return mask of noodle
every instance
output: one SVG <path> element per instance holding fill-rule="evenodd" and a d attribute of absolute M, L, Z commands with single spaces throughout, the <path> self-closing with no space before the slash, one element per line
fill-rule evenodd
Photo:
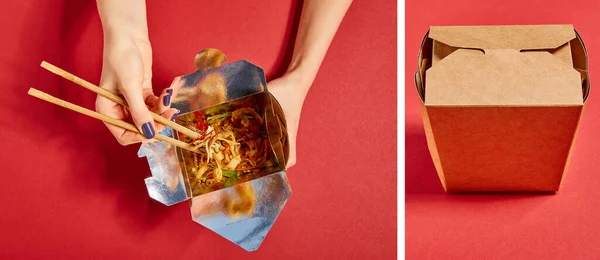
<path fill-rule="evenodd" d="M 192 157 L 190 171 L 188 171 L 188 178 L 194 196 L 233 185 L 242 177 L 249 174 L 259 172 L 261 168 L 272 166 L 274 164 L 268 158 L 268 143 L 264 129 L 264 122 L 255 105 L 250 102 L 245 102 L 240 105 L 225 104 L 207 110 L 190 113 L 181 119 L 186 127 L 201 134 L 200 138 L 193 140 L 180 134 L 180 139 L 193 144 L 198 153 L 187 152 L 187 155 Z"/>

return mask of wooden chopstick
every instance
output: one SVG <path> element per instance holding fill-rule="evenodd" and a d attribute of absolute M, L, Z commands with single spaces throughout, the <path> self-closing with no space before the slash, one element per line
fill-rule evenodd
<path fill-rule="evenodd" d="M 43 61 L 40 66 L 55 74 L 60 76 L 76 84 L 94 92 L 113 101 L 126 107 L 129 107 L 124 100 L 118 96 L 106 90 L 95 85 L 76 76 L 53 65 L 45 61 Z M 177 131 L 193 139 L 201 138 L 200 134 L 189 129 L 152 112 L 151 113 L 154 120 L 164 125 L 168 126 Z"/>
<path fill-rule="evenodd" d="M 68 109 L 77 112 L 100 120 L 113 125 L 132 131 L 140 133 L 136 126 L 121 120 L 112 118 L 108 116 L 71 103 L 64 100 L 60 99 L 38 90 L 34 88 L 29 88 L 28 94 L 43 100 Z M 160 134 L 156 134 L 154 139 L 165 142 L 189 151 L 196 152 L 191 144 L 186 143 L 166 136 Z"/>

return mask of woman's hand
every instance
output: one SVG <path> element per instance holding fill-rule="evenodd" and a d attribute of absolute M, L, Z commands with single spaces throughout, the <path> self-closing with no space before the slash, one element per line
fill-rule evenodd
<path fill-rule="evenodd" d="M 305 98 L 315 78 L 321 64 L 332 40 L 344 16 L 352 1 L 350 0 L 327 1 L 319 0 L 304 0 L 301 17 L 291 62 L 285 75 L 268 83 L 268 89 L 275 97 L 281 105 L 286 117 L 290 151 L 287 168 L 294 166 L 296 162 L 296 140 L 302 106 Z"/>
<path fill-rule="evenodd" d="M 268 90 L 277 100 L 280 104 L 283 110 L 287 122 L 287 126 L 289 146 L 289 156 L 286 168 L 289 168 L 295 165 L 296 161 L 296 140 L 301 112 L 304 100 L 306 96 L 306 90 L 309 88 L 310 82 L 304 81 L 300 75 L 294 72 L 290 72 L 279 78 L 273 80 L 268 83 Z"/>
<path fill-rule="evenodd" d="M 129 109 L 101 96 L 96 97 L 96 110 L 101 113 L 114 118 L 123 120 L 131 117 L 133 122 L 138 128 L 140 133 L 130 131 L 111 125 L 105 124 L 121 145 L 125 145 L 145 141 L 154 137 L 164 126 L 155 124 L 150 111 L 170 119 L 177 111 L 170 108 L 171 98 L 174 94 L 172 89 L 165 89 L 159 97 L 155 96 L 152 89 L 152 51 L 148 36 L 145 0 L 130 0 L 126 1 L 114 0 L 98 0 L 97 4 L 104 32 L 104 52 L 102 73 L 100 87 L 117 94 L 121 94 L 127 102 Z"/>
<path fill-rule="evenodd" d="M 152 63 L 151 44 L 145 40 L 136 39 L 130 35 L 118 33 L 114 35 L 106 35 L 102 74 L 100 86 L 112 92 L 123 95 L 130 109 L 124 107 L 99 95 L 96 101 L 96 110 L 101 113 L 117 119 L 126 119 L 130 117 L 143 135 L 122 128 L 107 124 L 106 125 L 111 132 L 116 138 L 120 144 L 125 145 L 144 141 L 153 138 L 157 131 L 161 130 L 164 126 L 155 124 L 150 111 L 170 119 L 177 111 L 169 108 L 171 97 L 173 93 L 173 89 L 165 89 L 159 97 L 154 96 L 151 83 L 152 73 L 151 69 Z"/>

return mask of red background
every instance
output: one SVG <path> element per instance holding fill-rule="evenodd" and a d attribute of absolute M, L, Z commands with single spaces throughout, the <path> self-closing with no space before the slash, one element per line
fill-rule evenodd
<path fill-rule="evenodd" d="M 406 101 L 406 259 L 599 259 L 600 252 L 600 184 L 598 156 L 600 120 L 600 105 L 598 101 L 598 89 L 594 90 L 594 82 L 599 82 L 600 76 L 595 70 L 600 64 L 599 56 L 600 36 L 597 31 L 600 2 L 576 0 L 566 1 L 482 1 L 470 0 L 452 1 L 436 0 L 426 1 L 406 0 L 406 72 Z M 419 110 L 419 104 L 412 77 L 417 68 L 417 55 L 422 38 L 430 25 L 542 24 L 547 23 L 572 23 L 581 35 L 588 49 L 592 90 L 586 106 L 573 152 L 572 160 L 562 190 L 556 195 L 451 195 L 444 193 L 436 173 L 427 148 Z"/>
<path fill-rule="evenodd" d="M 0 158 L 3 179 L 0 183 L 0 258 L 70 258 L 81 257 L 143 259 L 388 259 L 396 257 L 396 88 L 396 1 L 365 2 L 357 0 L 350 9 L 335 39 L 305 104 L 298 140 L 298 164 L 287 173 L 294 193 L 258 252 L 249 253 L 192 221 L 187 202 L 169 208 L 149 199 L 143 180 L 150 175 L 146 160 L 137 158 L 138 146 L 120 147 L 100 122 L 28 96 L 27 89 L 33 87 L 92 109 L 96 95 L 38 67 L 43 59 L 96 84 L 100 79 L 103 31 L 93 1 L 47 1 L 4 1 L 0 10 L 0 77 L 2 85 L 0 117 L 2 154 Z M 194 55 L 203 48 L 214 47 L 224 50 L 230 61 L 245 59 L 265 69 L 268 79 L 272 79 L 283 71 L 291 53 L 291 42 L 299 12 L 296 1 L 148 1 L 149 30 L 154 52 L 153 80 L 156 93 L 169 85 L 174 77 L 192 72 Z"/>

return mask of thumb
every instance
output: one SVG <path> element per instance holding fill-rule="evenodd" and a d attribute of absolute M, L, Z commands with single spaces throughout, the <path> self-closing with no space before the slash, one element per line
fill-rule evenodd
<path fill-rule="evenodd" d="M 145 104 L 144 98 L 143 96 L 141 82 L 127 85 L 122 89 L 122 93 L 125 98 L 129 108 L 134 123 L 140 131 L 144 136 L 145 138 L 150 139 L 154 138 L 155 134 L 155 126 L 153 118 L 149 110 Z"/>

